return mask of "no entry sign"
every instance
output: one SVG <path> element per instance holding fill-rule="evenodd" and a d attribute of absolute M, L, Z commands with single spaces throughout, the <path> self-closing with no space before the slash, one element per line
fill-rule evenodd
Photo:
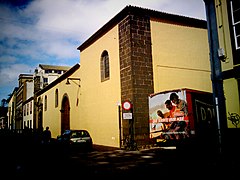
<path fill-rule="evenodd" d="M 127 100 L 123 102 L 122 105 L 122 106 L 124 110 L 130 110 L 132 107 L 132 105 L 130 101 Z"/>

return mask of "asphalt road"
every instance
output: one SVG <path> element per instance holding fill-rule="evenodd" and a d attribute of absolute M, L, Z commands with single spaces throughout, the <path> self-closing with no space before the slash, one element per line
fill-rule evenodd
<path fill-rule="evenodd" d="M 194 149 L 168 149 L 157 147 L 135 151 L 116 150 L 100 151 L 96 149 L 90 152 L 83 152 L 79 151 L 72 153 L 68 149 L 54 145 L 45 146 L 41 145 L 29 146 L 15 146 L 15 150 L 9 151 L 1 152 L 1 176 L 10 179 L 49 179 L 64 178 L 73 179 L 90 178 L 115 178 L 119 179 L 126 178 L 140 178 L 172 179 L 179 178 L 184 179 L 217 178 L 228 177 L 228 179 L 233 179 L 239 176 L 238 173 L 240 167 L 238 161 L 233 161 L 227 158 L 217 157 L 214 155 L 206 152 L 192 151 Z M 15 151 L 17 147 L 19 151 Z"/>

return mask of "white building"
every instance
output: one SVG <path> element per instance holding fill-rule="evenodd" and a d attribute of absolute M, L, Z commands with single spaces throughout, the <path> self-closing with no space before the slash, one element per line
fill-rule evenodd
<path fill-rule="evenodd" d="M 61 66 L 49 65 L 39 64 L 39 67 L 35 69 L 34 79 L 36 77 L 39 77 L 39 82 L 40 87 L 38 88 L 42 89 L 48 85 L 59 77 L 63 74 L 72 67 L 66 66 Z M 35 79 L 37 82 L 38 80 Z"/>

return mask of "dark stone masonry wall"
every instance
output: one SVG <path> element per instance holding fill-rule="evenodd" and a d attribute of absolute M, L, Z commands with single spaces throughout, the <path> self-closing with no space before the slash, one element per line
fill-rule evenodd
<path fill-rule="evenodd" d="M 153 72 L 152 57 L 150 25 L 150 18 L 147 16 L 143 16 L 134 14 L 130 14 L 124 19 L 119 23 L 119 45 L 120 67 L 121 89 L 121 97 L 122 101 L 129 100 L 132 102 L 133 106 L 132 110 L 133 114 L 134 130 L 135 140 L 140 141 L 148 137 L 149 133 L 149 125 L 148 118 L 149 120 L 148 105 L 148 95 L 154 92 L 153 81 Z M 123 120 L 123 134 L 126 135 L 129 133 L 129 120 Z"/>

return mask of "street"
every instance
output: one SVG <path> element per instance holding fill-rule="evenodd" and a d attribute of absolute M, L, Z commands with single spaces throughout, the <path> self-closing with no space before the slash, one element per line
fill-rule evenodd
<path fill-rule="evenodd" d="M 150 178 L 166 178 L 170 179 L 175 178 L 193 179 L 198 178 L 216 178 L 226 176 L 231 180 L 237 176 L 239 165 L 236 161 L 227 160 L 223 158 L 219 159 L 205 153 L 201 154 L 198 152 L 190 152 L 191 150 L 171 148 L 154 147 L 147 149 L 142 149 L 138 151 L 112 150 L 105 151 L 96 149 L 90 152 L 80 152 L 82 151 L 71 152 L 66 148 L 55 145 L 42 145 L 40 146 L 30 146 L 24 148 L 20 151 L 23 155 L 22 157 L 12 154 L 8 150 L 7 156 L 3 157 L 3 161 L 1 161 L 1 175 L 10 179 L 22 178 L 26 179 L 39 178 L 51 179 L 52 178 L 74 178 L 79 177 L 92 178 L 97 177 L 106 178 L 110 178 L 114 177 L 119 178 L 129 178 L 127 177 L 141 178 L 145 177 Z"/>

